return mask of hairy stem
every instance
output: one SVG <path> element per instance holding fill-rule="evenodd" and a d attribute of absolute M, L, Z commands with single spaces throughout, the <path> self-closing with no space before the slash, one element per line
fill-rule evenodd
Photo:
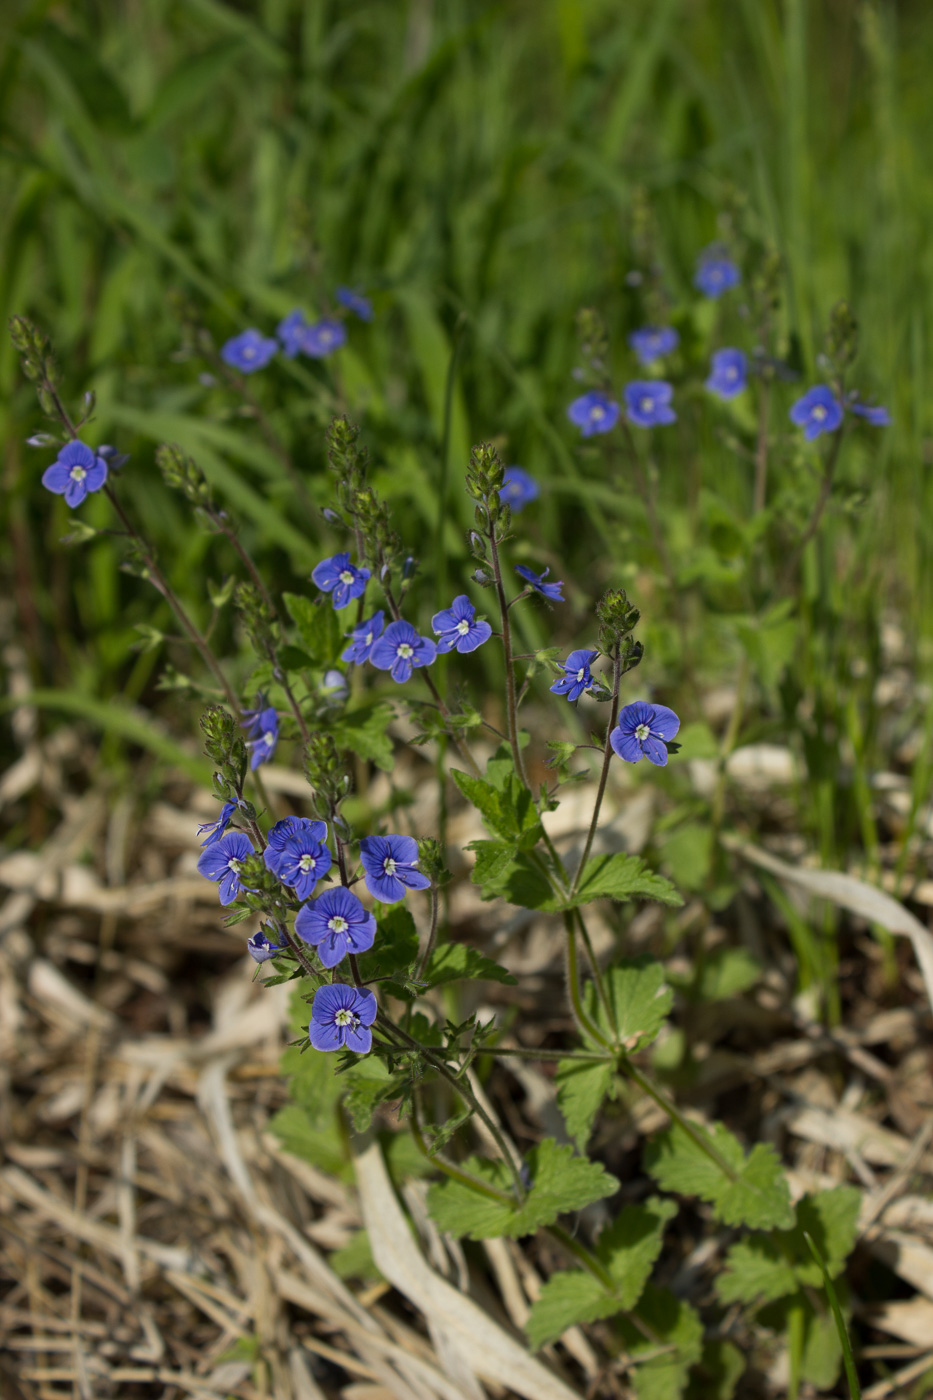
<path fill-rule="evenodd" d="M 613 658 L 613 684 L 612 697 L 603 750 L 603 761 L 592 815 L 583 853 L 574 877 L 571 893 L 575 893 L 590 853 L 597 829 L 601 806 L 605 792 L 613 750 L 611 744 L 611 735 L 615 727 L 618 715 L 622 669 L 620 644 L 616 642 Z"/>
<path fill-rule="evenodd" d="M 504 590 L 495 521 L 490 521 L 488 536 L 496 589 L 500 609 L 506 676 L 506 692 L 508 732 L 516 772 L 523 786 L 528 787 L 519 741 L 516 695 L 509 609 Z"/>
<path fill-rule="evenodd" d="M 633 1082 L 661 1108 L 691 1139 L 731 1182 L 736 1183 L 739 1178 L 739 1173 L 721 1154 L 703 1129 L 684 1116 L 673 1102 L 626 1057 L 619 1062 L 619 1071 Z"/>
<path fill-rule="evenodd" d="M 436 883 L 432 883 L 431 890 L 431 920 L 429 934 L 424 950 L 419 959 L 414 974 L 414 981 L 420 980 L 431 958 L 436 942 L 438 927 L 439 903 L 439 893 Z"/>
<path fill-rule="evenodd" d="M 611 1048 L 611 1043 L 590 1018 L 583 1005 L 579 981 L 579 969 L 574 922 L 572 911 L 567 911 L 564 916 L 566 932 L 566 976 L 568 992 L 573 1014 L 581 1033 L 607 1048 Z"/>

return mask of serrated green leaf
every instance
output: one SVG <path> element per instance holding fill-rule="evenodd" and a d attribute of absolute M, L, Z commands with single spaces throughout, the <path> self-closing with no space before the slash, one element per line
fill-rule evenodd
<path fill-rule="evenodd" d="M 855 1243 L 861 1196 L 856 1187 L 840 1186 L 827 1191 L 803 1197 L 796 1206 L 796 1223 L 793 1228 L 776 1232 L 773 1236 L 752 1236 L 733 1245 L 726 1256 L 726 1270 L 717 1280 L 717 1291 L 724 1302 L 761 1300 L 772 1301 L 792 1293 L 801 1287 L 823 1288 L 823 1276 L 805 1241 L 804 1231 L 812 1237 L 832 1278 L 840 1274 Z"/>
<path fill-rule="evenodd" d="M 663 1189 L 690 1196 L 695 1195 L 709 1202 L 720 1220 L 727 1225 L 744 1224 L 752 1228 L 790 1228 L 794 1221 L 787 1183 L 779 1158 L 770 1144 L 756 1144 L 747 1159 L 737 1138 L 718 1122 L 704 1133 L 718 1154 L 738 1177 L 734 1180 L 676 1123 L 648 1145 L 645 1155 L 646 1168 Z"/>
<path fill-rule="evenodd" d="M 637 1362 L 640 1353 L 657 1351 L 659 1343 L 673 1346 L 674 1350 L 657 1355 L 637 1365 L 632 1379 L 637 1400 L 679 1400 L 687 1384 L 690 1366 L 696 1363 L 702 1355 L 703 1326 L 700 1317 L 694 1309 L 667 1290 L 648 1284 L 636 1310 L 636 1315 L 646 1326 L 649 1336 L 630 1319 L 622 1317 L 617 1325 L 629 1352 Z"/>
<path fill-rule="evenodd" d="M 505 875 L 516 854 L 517 847 L 514 843 L 488 840 L 474 840 L 466 848 L 475 854 L 475 860 L 471 875 L 472 882 L 482 888 L 484 898 L 489 898 L 499 893 L 498 883 L 501 877 Z"/>
<path fill-rule="evenodd" d="M 589 1062 L 570 1059 L 558 1062 L 555 1078 L 558 1105 L 563 1115 L 568 1133 L 580 1151 L 584 1152 L 596 1117 L 614 1078 L 614 1068 L 610 1062 Z"/>
<path fill-rule="evenodd" d="M 588 860 L 573 897 L 567 901 L 566 907 L 578 906 L 600 897 L 609 897 L 620 902 L 638 898 L 652 899 L 671 906 L 679 906 L 684 902 L 671 882 L 650 870 L 641 858 L 623 853 L 593 856 Z"/>
<path fill-rule="evenodd" d="M 458 770 L 452 770 L 451 775 L 463 795 L 477 808 L 487 826 L 495 836 L 518 843 L 524 837 L 535 831 L 540 822 L 532 793 L 518 779 L 514 771 L 505 773 L 499 786 Z"/>
<path fill-rule="evenodd" d="M 782 1255 L 775 1241 L 769 1237 L 755 1235 L 739 1241 L 730 1248 L 726 1257 L 726 1271 L 719 1276 L 716 1282 L 717 1294 L 724 1303 L 738 1302 L 772 1301 L 797 1291 L 798 1283 L 794 1267 Z"/>
<path fill-rule="evenodd" d="M 623 961 L 608 967 L 603 974 L 603 982 L 613 1014 L 614 1026 L 608 1021 L 602 1003 L 592 982 L 587 984 L 584 997 L 588 1014 L 612 1038 L 617 1032 L 620 1044 L 632 1052 L 648 1045 L 655 1039 L 665 1022 L 673 1003 L 673 992 L 666 982 L 666 972 L 663 965 L 648 955 L 642 955 L 637 958 Z"/>
<path fill-rule="evenodd" d="M 526 1154 L 532 1185 L 522 1205 L 485 1198 L 459 1182 L 448 1179 L 432 1186 L 428 1199 L 429 1210 L 439 1228 L 458 1237 L 481 1239 L 504 1235 L 515 1238 L 532 1233 L 540 1226 L 553 1223 L 562 1213 L 576 1210 L 614 1193 L 620 1183 L 599 1165 L 576 1156 L 570 1146 L 559 1146 L 553 1139 L 545 1139 Z M 502 1192 L 509 1193 L 511 1186 L 511 1176 L 505 1164 L 472 1157 L 464 1165 L 467 1171 Z"/>
<path fill-rule="evenodd" d="M 429 987 L 436 987 L 452 981 L 466 978 L 491 980 L 512 986 L 517 982 L 513 975 L 475 948 L 466 944 L 450 943 L 435 949 L 424 973 L 424 979 Z"/>
<path fill-rule="evenodd" d="M 597 1255 L 613 1276 L 621 1306 L 627 1310 L 633 1308 L 642 1294 L 653 1266 L 661 1251 L 665 1226 L 677 1213 L 677 1205 L 671 1201 L 653 1197 L 641 1204 L 625 1206 L 610 1226 L 602 1232 L 597 1243 Z"/>
<path fill-rule="evenodd" d="M 305 649 L 316 667 L 323 669 L 333 666 L 345 644 L 340 622 L 329 600 L 316 601 L 287 592 L 282 595 L 284 604 L 297 628 Z"/>
<path fill-rule="evenodd" d="M 370 1125 L 375 1108 L 385 1100 L 398 1097 L 402 1087 L 400 1077 L 390 1074 L 383 1060 L 375 1056 L 367 1055 L 356 1060 L 340 1077 L 344 1103 L 358 1132 L 365 1131 Z"/>
<path fill-rule="evenodd" d="M 531 1347 L 535 1350 L 556 1340 L 571 1326 L 608 1317 L 622 1310 L 623 1305 L 593 1274 L 581 1269 L 566 1269 L 556 1274 L 544 1284 L 524 1326 Z"/>
<path fill-rule="evenodd" d="M 311 657 L 299 647 L 291 645 L 286 645 L 279 648 L 276 655 L 278 663 L 285 671 L 292 672 L 312 668 L 314 664 Z"/>
<path fill-rule="evenodd" d="M 395 765 L 393 744 L 387 729 L 394 717 L 394 709 L 389 701 L 380 701 L 345 713 L 332 721 L 329 727 L 338 746 L 363 758 L 372 761 L 384 771 L 391 772 Z"/>

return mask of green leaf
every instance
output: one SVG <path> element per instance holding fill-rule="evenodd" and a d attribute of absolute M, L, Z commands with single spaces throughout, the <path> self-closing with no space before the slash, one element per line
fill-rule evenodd
<path fill-rule="evenodd" d="M 539 818 L 532 794 L 518 779 L 513 771 L 503 775 L 501 787 L 458 770 L 452 770 L 451 775 L 462 793 L 477 809 L 493 835 L 520 844 L 533 834 L 536 842 L 538 832 Z"/>
<path fill-rule="evenodd" d="M 384 1062 L 377 1056 L 367 1055 L 354 1061 L 340 1077 L 344 1102 L 353 1122 L 354 1128 L 359 1132 L 365 1131 L 370 1125 L 376 1105 L 388 1099 L 398 1098 L 403 1086 L 402 1077 L 390 1074 Z"/>
<path fill-rule="evenodd" d="M 77 92 L 90 117 L 101 130 L 120 136 L 126 135 L 132 128 L 132 118 L 124 93 L 108 69 L 104 67 L 95 49 L 73 34 L 67 34 L 56 25 L 45 20 L 41 28 L 41 48 L 45 58 L 54 62 Z"/>
<path fill-rule="evenodd" d="M 680 1125 L 674 1124 L 648 1145 L 645 1155 L 646 1168 L 663 1189 L 709 1201 L 720 1221 L 728 1225 L 744 1224 L 752 1228 L 789 1228 L 794 1222 L 787 1181 L 777 1154 L 769 1144 L 757 1143 L 747 1159 L 737 1138 L 719 1122 L 707 1130 L 698 1129 L 736 1176 L 735 1181 Z"/>
<path fill-rule="evenodd" d="M 395 766 L 394 750 L 388 727 L 394 717 L 394 709 L 389 701 L 380 701 L 345 713 L 333 720 L 329 727 L 337 744 L 341 748 L 373 762 L 384 771 L 391 772 Z"/>
<path fill-rule="evenodd" d="M 811 1235 L 832 1279 L 840 1274 L 855 1243 L 861 1196 L 856 1187 L 840 1186 L 827 1191 L 803 1197 L 797 1204 L 795 1227 L 767 1236 L 754 1235 L 733 1244 L 726 1258 L 726 1270 L 717 1280 L 717 1291 L 724 1302 L 761 1300 L 772 1301 L 792 1293 L 801 1287 L 823 1288 L 823 1272 L 812 1256 L 804 1236 L 805 1232 Z"/>
<path fill-rule="evenodd" d="M 805 1293 L 796 1292 L 793 1296 L 764 1306 L 757 1316 L 757 1320 L 764 1326 L 780 1334 L 788 1333 L 792 1315 L 799 1317 L 802 1333 L 802 1346 L 800 1360 L 800 1377 L 820 1389 L 829 1389 L 835 1385 L 842 1360 L 842 1347 L 832 1313 L 818 1311 Z"/>
<path fill-rule="evenodd" d="M 499 885 L 500 877 L 505 875 L 516 854 L 517 847 L 514 843 L 486 840 L 474 840 L 466 848 L 474 853 L 475 859 L 471 875 L 472 882 L 482 888 L 483 898 L 490 898 L 500 893 Z"/>
<path fill-rule="evenodd" d="M 755 1235 L 739 1241 L 729 1249 L 726 1259 L 726 1271 L 719 1276 L 716 1283 L 717 1294 L 724 1303 L 751 1302 L 758 1300 L 773 1301 L 796 1291 L 799 1286 L 794 1266 L 783 1257 L 772 1237 Z"/>
<path fill-rule="evenodd" d="M 703 1325 L 696 1311 L 667 1290 L 648 1284 L 635 1313 L 646 1327 L 643 1331 L 630 1318 L 621 1317 L 617 1325 L 632 1359 L 638 1361 L 640 1353 L 657 1351 L 659 1344 L 673 1346 L 674 1350 L 654 1356 L 638 1365 L 633 1377 L 635 1393 L 639 1400 L 679 1400 L 687 1383 L 690 1366 L 698 1362 L 702 1354 Z"/>
<path fill-rule="evenodd" d="M 681 906 L 683 901 L 670 881 L 650 870 L 641 858 L 623 853 L 591 857 L 587 863 L 573 897 L 567 901 L 566 908 L 581 905 L 600 897 L 608 897 L 620 901 L 642 898 L 652 899 L 671 906 Z"/>
<path fill-rule="evenodd" d="M 602 1003 L 592 982 L 587 983 L 584 997 L 588 1014 L 606 1034 L 613 1038 L 617 1032 L 621 1045 L 630 1052 L 643 1048 L 655 1039 L 665 1022 L 673 1003 L 673 992 L 666 982 L 666 972 L 663 964 L 646 954 L 637 958 L 623 961 L 608 967 L 603 974 L 603 981 L 615 1024 L 608 1023 Z"/>
<path fill-rule="evenodd" d="M 689 890 L 702 890 L 708 881 L 713 855 L 713 831 L 707 823 L 689 821 L 683 823 L 663 840 L 662 851 L 665 864 L 679 885 Z"/>
<path fill-rule="evenodd" d="M 357 1279 L 367 1283 L 381 1280 L 382 1276 L 373 1260 L 369 1235 L 364 1228 L 354 1233 L 344 1246 L 332 1252 L 328 1257 L 328 1262 L 339 1277 L 346 1280 Z"/>
<path fill-rule="evenodd" d="M 316 667 L 323 669 L 331 667 L 338 660 L 345 643 L 336 613 L 328 600 L 315 601 L 286 591 L 282 596 L 286 607 L 299 632 L 304 647 Z"/>
<path fill-rule="evenodd" d="M 279 648 L 277 652 L 277 660 L 283 669 L 289 672 L 293 672 L 313 668 L 314 664 L 311 657 L 299 647 L 291 645 L 286 645 Z"/>
<path fill-rule="evenodd" d="M 487 957 L 474 947 L 459 943 L 449 943 L 435 949 L 424 973 L 424 979 L 429 987 L 436 987 L 452 981 L 468 978 L 490 980 L 509 985 L 515 985 L 516 978 L 504 968 Z"/>
<path fill-rule="evenodd" d="M 428 1195 L 429 1210 L 439 1228 L 458 1237 L 481 1239 L 504 1235 L 515 1238 L 532 1233 L 541 1226 L 553 1223 L 562 1213 L 577 1210 L 614 1193 L 620 1183 L 599 1165 L 576 1156 L 570 1146 L 560 1146 L 552 1139 L 545 1139 L 526 1154 L 532 1185 L 523 1203 L 498 1201 L 482 1196 L 459 1182 L 448 1179 L 434 1185 Z M 505 1164 L 472 1157 L 464 1163 L 464 1169 L 502 1192 L 510 1192 L 511 1176 Z"/>
<path fill-rule="evenodd" d="M 601 1233 L 597 1245 L 597 1255 L 608 1268 L 615 1281 L 617 1294 L 624 1309 L 632 1309 L 642 1294 L 653 1266 L 661 1251 L 665 1225 L 678 1213 L 675 1202 L 652 1196 L 642 1204 L 625 1206 L 611 1225 Z"/>
<path fill-rule="evenodd" d="M 544 1284 L 530 1312 L 525 1328 L 530 1345 L 535 1350 L 558 1339 L 568 1328 L 576 1324 L 596 1321 L 621 1311 L 623 1306 L 614 1294 L 607 1291 L 598 1278 L 583 1269 L 565 1269 L 556 1274 Z"/>
<path fill-rule="evenodd" d="M 609 1062 L 589 1062 L 570 1059 L 558 1061 L 555 1077 L 558 1105 L 563 1115 L 568 1133 L 580 1151 L 584 1152 L 597 1114 L 615 1078 L 613 1065 Z"/>
<path fill-rule="evenodd" d="M 373 949 L 359 957 L 359 965 L 362 978 L 367 981 L 397 973 L 406 973 L 418 957 L 419 941 L 413 917 L 407 908 L 400 905 L 389 908 L 383 913 L 377 914 L 378 933 Z"/>

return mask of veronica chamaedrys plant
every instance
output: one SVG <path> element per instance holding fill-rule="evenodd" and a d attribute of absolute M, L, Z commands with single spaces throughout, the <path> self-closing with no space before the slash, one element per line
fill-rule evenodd
<path fill-rule="evenodd" d="M 546 621 L 563 605 L 564 582 L 519 562 L 528 545 L 514 536 L 505 469 L 493 447 L 475 447 L 464 479 L 474 516 L 467 543 L 477 565 L 474 578 L 492 601 L 492 621 L 479 616 L 464 577 L 449 607 L 432 615 L 437 644 L 427 636 L 412 559 L 370 477 L 358 427 L 338 417 L 326 436 L 335 495 L 323 518 L 350 548 L 324 552 L 311 577 L 277 600 L 190 456 L 167 446 L 158 455 L 165 480 L 188 500 L 199 522 L 236 554 L 242 576 L 231 597 L 255 663 L 249 677 L 219 658 L 169 586 L 152 548 L 129 518 L 109 473 L 100 486 L 118 514 L 133 564 L 166 598 L 204 667 L 202 729 L 220 815 L 203 827 L 199 870 L 216 884 L 228 926 L 253 923 L 245 949 L 269 982 L 294 981 L 301 1017 L 299 1076 L 311 1074 L 330 1106 L 342 1099 L 356 1129 L 366 1128 L 380 1105 L 394 1105 L 436 1180 L 428 1204 L 440 1229 L 474 1239 L 546 1233 L 565 1264 L 545 1282 L 527 1325 L 533 1346 L 555 1340 L 572 1324 L 612 1317 L 647 1388 L 663 1365 L 666 1395 L 680 1393 L 702 1351 L 702 1324 L 693 1307 L 648 1280 L 681 1196 L 700 1196 L 721 1228 L 787 1232 L 795 1225 L 787 1185 L 772 1147 L 759 1143 L 747 1150 L 722 1124 L 698 1126 L 646 1071 L 643 1054 L 659 1035 L 674 1004 L 664 965 L 650 958 L 598 960 L 590 931 L 590 906 L 597 900 L 681 902 L 672 884 L 624 851 L 597 849 L 611 765 L 645 758 L 659 768 L 676 749 L 677 716 L 662 704 L 621 700 L 626 677 L 643 661 L 638 612 L 623 589 L 611 588 L 598 600 L 548 692 L 539 657 L 516 653 L 513 622 L 516 608 L 537 608 Z M 396 741 L 389 727 L 400 704 L 455 758 L 450 780 L 481 816 L 487 835 L 471 844 L 471 877 L 484 897 L 558 919 L 564 941 L 566 1001 L 576 1038 L 553 1051 L 523 1042 L 520 1024 L 508 1045 L 496 1020 L 448 1021 L 434 990 L 460 979 L 514 984 L 511 973 L 457 937 L 441 916 L 447 852 L 433 834 L 383 829 L 353 786 L 369 762 L 392 771 Z M 563 1219 L 615 1194 L 619 1183 L 586 1149 L 605 1098 L 618 1094 L 653 1098 L 671 1124 L 652 1139 L 644 1166 L 662 1194 L 618 1208 L 597 1241 Z M 471 1079 L 471 1067 L 491 1057 L 555 1060 L 555 1085 L 568 1141 L 546 1137 L 518 1161 L 495 1110 Z M 597 775 L 586 832 L 577 850 L 559 850 L 545 820 L 559 804 L 576 748 L 596 751 Z M 557 726 L 586 695 L 604 703 L 605 729 L 595 745 L 542 738 L 522 716 L 530 694 L 551 705 Z M 16 322 L 13 335 L 45 409 L 73 443 L 84 426 L 68 417 L 44 340 L 27 322 Z M 273 753 L 281 760 L 300 755 L 308 785 L 306 813 L 274 818 L 261 776 Z M 500 647 L 506 694 L 500 709 L 465 694 L 477 647 Z M 495 1153 L 467 1153 L 475 1122 Z M 493 734 L 498 746 L 484 762 L 471 738 Z M 352 686 L 323 685 L 343 668 L 355 667 Z M 589 366 L 602 375 L 596 338 Z"/>

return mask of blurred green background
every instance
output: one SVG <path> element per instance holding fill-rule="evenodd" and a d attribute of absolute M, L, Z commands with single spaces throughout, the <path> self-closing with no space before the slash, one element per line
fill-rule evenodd
<path fill-rule="evenodd" d="M 783 344 L 796 346 L 804 384 L 817 379 L 822 327 L 836 299 L 851 298 L 863 331 L 853 382 L 893 411 L 895 428 L 853 442 L 844 479 L 861 506 L 827 524 L 847 560 L 842 575 L 811 585 L 810 635 L 851 631 L 855 647 L 876 636 L 882 609 L 896 606 L 913 644 L 929 633 L 931 397 L 928 392 L 933 18 L 928 4 L 857 0 L 536 0 L 532 3 L 183 0 L 68 5 L 42 1 L 4 6 L 0 79 L 0 300 L 6 313 L 33 315 L 53 337 L 70 394 L 96 388 L 99 412 L 91 436 L 134 454 L 124 488 L 191 609 L 207 620 L 207 584 L 233 565 L 221 546 L 190 528 L 151 463 L 154 445 L 168 438 L 193 451 L 276 583 L 286 585 L 319 557 L 323 526 L 300 512 L 282 461 L 232 392 L 203 378 L 210 366 L 186 351 L 185 315 L 210 329 L 218 344 L 249 324 L 269 332 L 293 305 L 320 312 L 338 281 L 362 285 L 374 298 L 376 322 L 351 325 L 348 346 L 326 364 L 279 360 L 249 384 L 319 504 L 329 495 L 321 439 L 331 413 L 344 408 L 363 423 L 382 487 L 396 500 L 410 545 L 433 556 L 440 514 L 449 579 L 466 559 L 461 526 L 470 520 L 458 481 L 471 441 L 494 438 L 545 485 L 515 556 L 551 563 L 573 582 L 559 642 L 576 641 L 597 589 L 653 564 L 641 505 L 618 469 L 582 444 L 564 417 L 577 356 L 573 317 L 583 303 L 601 307 L 612 334 L 616 384 L 636 372 L 624 335 L 644 317 L 627 280 L 633 191 L 646 189 L 660 229 L 663 270 L 693 370 L 703 373 L 709 344 L 741 343 L 741 318 L 699 302 L 690 284 L 697 251 L 717 236 L 717 213 L 739 196 L 754 234 L 784 255 Z M 8 582 L 35 684 L 95 697 L 144 695 L 154 672 L 153 652 L 126 662 L 136 623 L 161 618 L 143 584 L 120 573 L 111 540 L 62 551 L 67 511 L 38 485 L 51 453 L 22 445 L 42 424 L 9 345 L 0 350 Z M 707 672 L 735 673 L 736 651 L 720 641 L 715 614 L 749 608 L 727 588 L 735 554 L 749 554 L 750 468 L 725 441 L 721 421 L 691 405 L 661 449 L 660 500 L 676 560 L 688 559 L 691 617 Z M 682 680 L 660 590 L 654 601 L 655 679 Z M 111 517 L 99 496 L 84 505 L 81 518 L 104 529 Z M 783 435 L 796 386 L 780 392 L 773 431 Z M 533 614 L 527 641 L 544 641 L 543 614 Z M 755 429 L 739 410 L 729 430 Z"/>

